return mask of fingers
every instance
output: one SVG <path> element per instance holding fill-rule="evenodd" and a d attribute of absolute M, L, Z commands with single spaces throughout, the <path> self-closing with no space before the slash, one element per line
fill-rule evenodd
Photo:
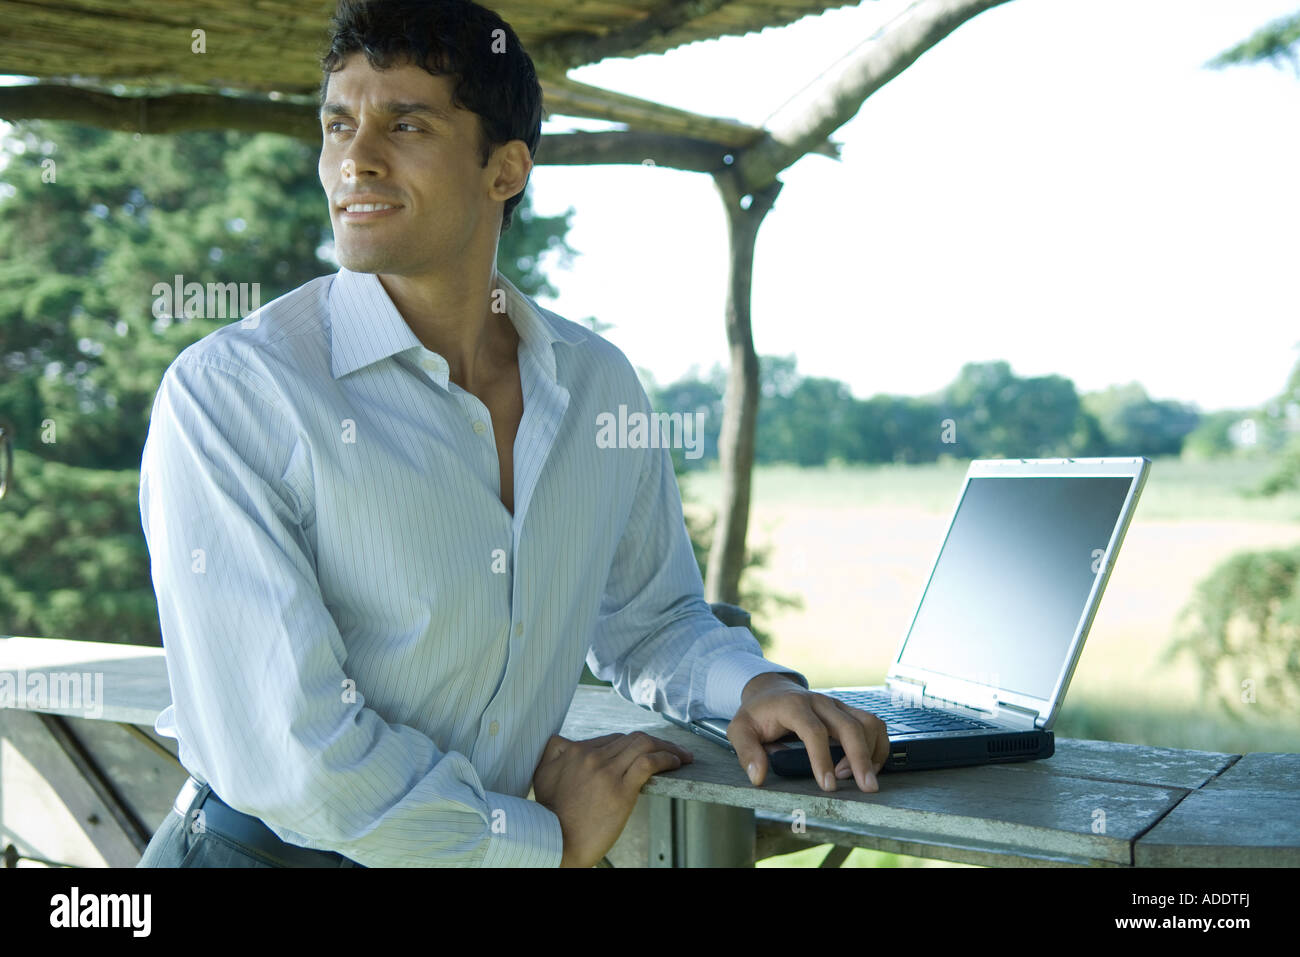
<path fill-rule="evenodd" d="M 626 736 L 620 733 L 610 733 L 605 735 L 579 741 L 566 738 L 558 734 L 553 734 L 547 743 L 546 749 L 554 749 L 556 754 L 562 754 L 568 745 L 581 744 L 594 747 Z"/>
<path fill-rule="evenodd" d="M 624 735 L 593 752 L 598 754 L 608 773 L 620 779 L 626 793 L 634 796 L 639 792 L 649 778 L 657 773 L 676 769 L 694 760 L 689 751 L 669 741 L 639 731 Z"/>
<path fill-rule="evenodd" d="M 630 733 L 610 735 L 605 743 L 596 749 L 609 757 L 622 752 L 627 746 L 655 747 L 672 751 L 680 756 L 684 760 L 690 760 L 694 757 L 689 750 L 670 741 L 650 735 L 644 732 L 639 731 Z M 598 742 L 603 739 L 591 739 Z"/>
<path fill-rule="evenodd" d="M 890 757 L 891 746 L 884 721 L 873 714 L 869 716 L 878 722 L 879 732 L 875 739 L 872 753 L 873 769 L 877 775 Z M 862 714 L 869 714 L 867 711 Z"/>
<path fill-rule="evenodd" d="M 838 779 L 846 767 L 857 782 L 859 789 L 865 792 L 875 792 L 879 790 L 876 774 L 877 762 L 876 753 L 882 750 L 887 757 L 888 745 L 884 723 L 873 714 L 844 706 L 835 699 L 822 695 L 812 697 L 812 709 L 838 741 L 845 753 L 835 772 Z"/>
<path fill-rule="evenodd" d="M 629 793 L 634 794 L 640 791 L 650 777 L 659 772 L 678 769 L 684 763 L 676 752 L 663 749 L 642 751 L 630 746 L 624 754 L 631 757 L 623 773 L 623 782 Z"/>
<path fill-rule="evenodd" d="M 616 735 L 614 740 L 596 748 L 595 752 L 602 763 L 608 763 L 621 775 L 625 775 L 631 766 L 641 754 L 659 752 L 664 752 L 675 756 L 680 764 L 692 762 L 694 756 L 686 749 L 669 741 L 639 731 L 633 733 Z"/>
<path fill-rule="evenodd" d="M 745 769 L 753 785 L 760 786 L 765 779 L 768 768 L 767 754 L 757 728 L 743 715 L 738 715 L 728 723 L 727 736 L 737 754 L 741 767 Z"/>
<path fill-rule="evenodd" d="M 886 723 L 875 714 L 843 704 L 843 708 L 857 720 L 863 723 L 868 733 L 868 740 L 874 742 L 870 753 L 874 773 L 878 775 L 888 759 L 890 754 L 891 747 L 887 732 Z M 873 728 L 875 733 L 873 738 Z"/>
<path fill-rule="evenodd" d="M 823 718 L 813 709 L 811 702 L 822 696 L 813 695 L 808 697 L 807 703 L 801 702 L 800 706 L 791 712 L 786 722 L 790 729 L 796 733 L 804 744 L 813 773 L 813 777 L 821 788 L 826 791 L 836 791 L 837 787 L 831 755 L 828 730 Z"/>

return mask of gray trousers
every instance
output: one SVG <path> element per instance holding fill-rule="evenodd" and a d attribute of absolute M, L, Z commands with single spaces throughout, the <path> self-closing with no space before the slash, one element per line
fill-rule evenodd
<path fill-rule="evenodd" d="M 243 868 L 282 867 L 256 850 L 215 832 L 210 828 L 198 828 L 194 826 L 196 806 L 201 803 L 207 792 L 206 786 L 193 800 L 184 818 L 173 809 L 162 823 L 150 841 L 137 867 L 174 868 L 178 867 Z M 343 857 L 339 866 L 359 866 Z"/>
<path fill-rule="evenodd" d="M 251 850 L 243 848 L 208 830 L 195 833 L 183 818 L 173 810 L 168 815 L 150 841 L 137 867 L 158 867 L 162 868 L 191 867 L 255 868 L 276 866 L 255 855 Z"/>

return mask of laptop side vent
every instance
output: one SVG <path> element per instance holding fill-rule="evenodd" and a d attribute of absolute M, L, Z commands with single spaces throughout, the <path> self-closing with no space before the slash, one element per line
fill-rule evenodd
<path fill-rule="evenodd" d="M 1034 753 L 1038 750 L 1039 742 L 1032 736 L 1028 738 L 1020 736 L 1005 736 L 988 739 L 988 754 L 1004 755 L 1009 754 Z"/>

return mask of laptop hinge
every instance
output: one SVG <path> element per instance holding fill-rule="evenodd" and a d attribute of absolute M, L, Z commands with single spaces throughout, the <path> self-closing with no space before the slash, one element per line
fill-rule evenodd
<path fill-rule="evenodd" d="M 975 710 L 992 714 L 999 708 L 997 689 L 963 683 L 959 685 L 932 679 L 924 683 L 923 694 L 925 698 L 935 698 L 971 710 Z"/>
<path fill-rule="evenodd" d="M 1010 711 L 1031 721 L 1035 727 L 1041 727 L 1043 723 L 1038 711 L 1003 701 L 999 701 L 999 707 L 1004 711 Z"/>
<path fill-rule="evenodd" d="M 916 678 L 904 675 L 894 675 L 888 677 L 886 683 L 891 689 L 896 688 L 903 691 L 920 693 L 924 686 L 924 680 L 920 678 Z"/>

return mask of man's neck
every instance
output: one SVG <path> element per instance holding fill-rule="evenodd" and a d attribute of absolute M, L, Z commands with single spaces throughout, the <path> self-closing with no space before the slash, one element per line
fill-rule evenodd
<path fill-rule="evenodd" d="M 451 277 L 436 275 L 411 276 L 379 275 L 379 280 L 400 314 L 424 347 L 444 357 L 448 362 L 450 380 L 470 392 L 492 380 L 504 364 L 508 364 L 515 358 L 519 338 L 507 314 L 491 312 L 496 275 L 494 268 L 486 276 L 466 275 Z"/>

